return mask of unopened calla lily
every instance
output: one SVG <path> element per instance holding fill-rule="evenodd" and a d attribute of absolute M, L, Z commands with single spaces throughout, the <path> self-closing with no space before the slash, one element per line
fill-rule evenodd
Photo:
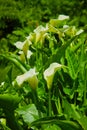
<path fill-rule="evenodd" d="M 46 80 L 48 89 L 51 89 L 54 76 L 57 70 L 63 67 L 63 66 L 65 66 L 58 63 L 54 63 L 50 64 L 50 65 L 44 72 L 44 79 Z"/>
<path fill-rule="evenodd" d="M 34 68 L 32 69 L 31 69 L 25 73 L 19 76 L 17 76 L 16 81 L 19 86 L 20 86 L 25 82 L 29 82 L 30 86 L 32 89 L 36 89 L 38 86 L 38 81 L 37 74 L 39 74 L 35 72 L 35 68 Z"/>

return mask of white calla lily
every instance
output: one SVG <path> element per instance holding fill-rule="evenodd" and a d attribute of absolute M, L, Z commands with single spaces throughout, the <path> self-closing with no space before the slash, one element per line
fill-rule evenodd
<path fill-rule="evenodd" d="M 85 31 L 83 29 L 79 29 L 81 30 L 77 31 L 76 35 L 79 35 Z"/>
<path fill-rule="evenodd" d="M 16 81 L 19 86 L 21 86 L 25 81 L 29 82 L 30 85 L 32 89 L 36 89 L 38 85 L 38 81 L 37 76 L 38 73 L 35 72 L 35 68 L 34 68 L 32 69 L 31 69 L 25 73 L 19 76 L 17 76 Z"/>
<path fill-rule="evenodd" d="M 14 44 L 18 49 L 22 50 L 24 45 L 24 43 L 19 41 Z"/>
<path fill-rule="evenodd" d="M 29 51 L 28 53 L 29 47 L 32 43 L 28 38 L 23 42 L 21 42 L 19 41 L 14 44 L 17 48 L 23 52 L 21 55 L 21 56 L 24 60 L 25 55 L 27 58 L 27 55 L 29 59 Z M 24 53 L 24 54 L 23 55 L 23 53 Z"/>
<path fill-rule="evenodd" d="M 63 15 L 59 15 L 58 20 L 64 20 L 69 19 L 69 16 L 65 15 L 61 14 Z"/>
<path fill-rule="evenodd" d="M 43 42 L 44 37 L 48 34 L 46 32 L 48 31 L 48 27 L 46 25 L 46 28 L 41 25 L 37 27 L 34 31 L 34 32 L 36 35 L 36 40 L 35 41 L 36 43 L 42 40 Z"/>
<path fill-rule="evenodd" d="M 30 58 L 33 53 L 29 50 L 27 52 L 27 59 L 31 59 Z"/>
<path fill-rule="evenodd" d="M 55 72 L 59 69 L 63 67 L 64 66 L 58 63 L 52 63 L 44 72 L 44 79 L 46 80 L 48 89 L 51 89 L 54 76 Z"/>
<path fill-rule="evenodd" d="M 34 31 L 35 33 L 46 32 L 48 29 L 47 25 L 46 28 L 41 25 L 37 27 Z"/>
<path fill-rule="evenodd" d="M 21 61 L 25 62 L 26 58 L 25 60 L 25 55 L 23 51 L 22 51 L 17 52 L 21 55 L 20 56 Z M 30 58 L 33 53 L 29 50 L 27 52 L 27 57 L 26 55 L 27 59 L 31 59 Z"/>
<path fill-rule="evenodd" d="M 14 44 L 18 49 L 23 50 L 23 48 L 27 45 L 28 46 L 32 44 L 32 43 L 28 38 L 23 42 L 19 41 Z"/>
<path fill-rule="evenodd" d="M 24 44 L 22 49 L 25 55 L 27 56 L 27 52 L 29 48 L 30 45 L 32 44 L 30 40 L 26 39 L 23 44 Z"/>

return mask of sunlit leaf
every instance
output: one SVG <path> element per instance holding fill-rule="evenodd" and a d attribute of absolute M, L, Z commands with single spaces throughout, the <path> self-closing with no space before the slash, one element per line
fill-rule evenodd
<path fill-rule="evenodd" d="M 80 125 L 81 125 L 84 130 L 87 130 L 87 117 L 81 117 L 78 121 Z"/>
<path fill-rule="evenodd" d="M 34 104 L 29 104 L 29 105 L 19 108 L 16 110 L 18 113 L 19 114 L 23 117 L 24 121 L 25 122 L 29 124 L 38 119 L 38 112 Z"/>
<path fill-rule="evenodd" d="M 58 125 L 53 124 L 47 125 L 49 124 L 45 125 L 44 130 L 63 130 L 59 127 L 58 126 Z"/>

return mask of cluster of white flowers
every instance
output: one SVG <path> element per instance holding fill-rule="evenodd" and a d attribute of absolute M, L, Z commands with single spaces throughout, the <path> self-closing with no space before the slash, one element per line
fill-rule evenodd
<path fill-rule="evenodd" d="M 67 24 L 63 25 L 63 27 L 61 31 L 56 28 L 53 25 L 57 23 L 57 24 L 61 24 L 61 21 L 65 21 L 65 20 L 69 19 L 69 16 L 63 15 L 59 15 L 58 19 L 53 19 L 45 26 L 47 27 L 44 27 L 41 25 L 36 28 L 33 33 L 30 33 L 30 34 L 26 39 L 24 42 L 16 42 L 15 45 L 19 50 L 19 53 L 23 61 L 24 58 L 25 60 L 25 55 L 27 59 L 29 59 L 33 53 L 29 50 L 29 46 L 32 45 L 33 42 L 37 45 L 38 42 L 43 43 L 43 42 L 46 37 L 49 38 L 49 32 L 53 32 L 58 33 L 58 36 L 61 37 L 65 35 L 65 34 L 73 36 L 76 35 L 78 35 L 84 31 L 82 29 L 78 31 L 76 30 L 75 26 L 71 27 L 70 28 Z M 22 75 L 18 76 L 17 75 L 16 81 L 20 87 L 25 81 L 29 82 L 30 86 L 34 89 L 35 88 L 37 88 L 38 84 L 37 74 L 39 74 L 35 72 L 35 68 L 33 69 L 31 69 Z M 44 72 L 44 79 L 46 80 L 48 89 L 50 89 L 52 86 L 53 78 L 55 74 L 55 72 L 59 69 L 63 67 L 64 66 L 58 63 L 52 63 Z"/>
<path fill-rule="evenodd" d="M 39 72 L 37 72 L 36 73 L 35 68 L 33 68 L 31 69 L 25 73 L 19 76 L 17 76 L 16 81 L 19 87 L 20 86 L 25 82 L 28 82 L 30 86 L 33 90 L 37 88 L 38 86 L 38 80 L 37 76 Z M 46 80 L 48 89 L 51 89 L 54 76 L 57 70 L 63 68 L 61 67 L 65 66 L 58 63 L 54 63 L 50 64 L 50 66 L 44 71 L 43 76 L 44 74 L 44 79 Z"/>

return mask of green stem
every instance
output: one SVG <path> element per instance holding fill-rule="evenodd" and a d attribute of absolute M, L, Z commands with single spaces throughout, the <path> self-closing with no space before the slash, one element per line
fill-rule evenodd
<path fill-rule="evenodd" d="M 48 106 L 49 112 L 49 116 L 51 116 L 51 89 L 49 89 L 48 94 Z"/>
<path fill-rule="evenodd" d="M 36 90 L 32 90 L 32 92 L 34 100 L 35 105 L 38 111 L 39 118 L 41 118 L 41 113 L 39 107 L 39 101 L 38 96 Z"/>
<path fill-rule="evenodd" d="M 12 56 L 10 55 L 0 54 L 0 56 L 1 56 L 11 61 L 24 73 L 27 71 L 26 67 L 24 67 L 20 61 L 19 62 L 19 58 L 18 60 L 14 55 L 14 58 L 12 54 Z"/>
<path fill-rule="evenodd" d="M 87 80 L 86 81 L 87 77 L 87 68 L 86 70 L 84 66 L 84 105 L 86 105 L 86 99 L 87 101 L 86 96 L 86 92 Z M 85 64 L 85 66 L 86 66 L 86 65 Z"/>
<path fill-rule="evenodd" d="M 4 114 L 5 112 L 7 126 L 13 130 L 23 130 L 23 129 L 18 122 L 14 115 L 14 111 L 11 111 L 4 109 Z"/>
<path fill-rule="evenodd" d="M 36 90 L 32 90 L 32 92 L 34 100 L 35 105 L 38 111 L 39 118 L 41 119 L 42 117 L 40 109 L 40 107 L 39 103 L 40 105 L 38 97 L 37 92 Z M 43 127 L 43 125 L 39 124 L 41 128 L 40 130 L 44 130 Z"/>
<path fill-rule="evenodd" d="M 0 108 L 2 108 L 4 113 L 5 113 L 6 118 L 6 122 L 9 128 L 11 128 L 13 130 L 23 130 L 21 126 L 18 122 L 18 121 L 15 116 L 15 110 L 18 106 L 19 103 L 21 99 L 18 95 L 4 94 L 0 94 Z"/>

